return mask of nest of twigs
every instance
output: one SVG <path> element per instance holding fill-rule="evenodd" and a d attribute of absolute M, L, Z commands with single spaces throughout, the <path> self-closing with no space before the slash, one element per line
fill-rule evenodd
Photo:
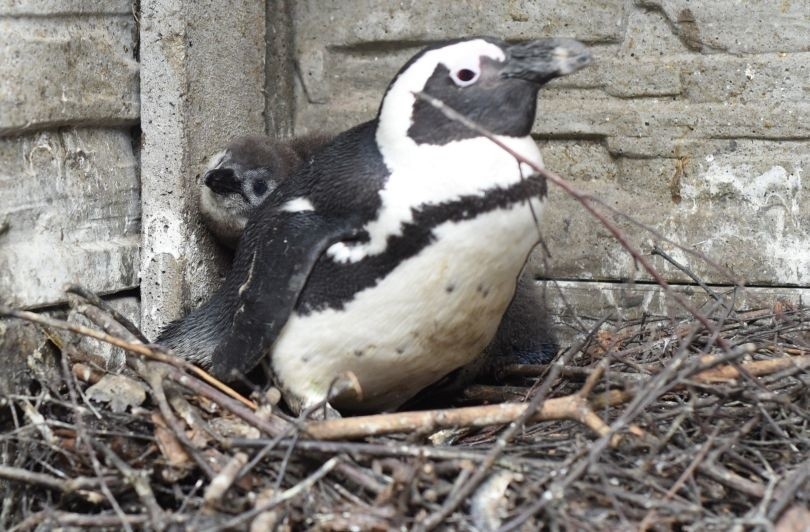
<path fill-rule="evenodd" d="M 50 365 L 42 355 L 29 357 L 33 378 L 26 392 L 8 396 L 4 408 L 0 483 L 3 499 L 1 528 L 16 530 L 56 528 L 242 530 L 302 529 L 341 530 L 433 529 L 487 530 L 584 529 L 752 529 L 803 530 L 810 521 L 809 347 L 810 309 L 779 305 L 767 310 L 740 312 L 716 304 L 707 321 L 654 318 L 599 327 L 580 343 L 561 350 L 553 365 L 503 367 L 498 384 L 475 384 L 455 395 L 457 401 L 443 409 L 324 421 L 287 417 L 272 390 L 246 401 L 182 362 L 137 341 L 137 332 L 126 328 L 97 300 L 88 297 L 75 307 L 99 327 L 93 331 L 38 315 L 4 309 L 6 315 L 38 322 L 49 336 L 54 360 Z M 61 328 L 114 342 L 130 351 L 116 377 L 93 365 L 93 355 L 78 350 Z"/>

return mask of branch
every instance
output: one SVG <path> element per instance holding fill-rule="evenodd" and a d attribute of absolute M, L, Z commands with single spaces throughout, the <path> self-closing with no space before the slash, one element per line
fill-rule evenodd
<path fill-rule="evenodd" d="M 308 422 L 304 427 L 305 434 L 313 439 L 326 440 L 352 439 L 401 432 L 423 432 L 448 428 L 467 427 L 485 427 L 493 425 L 508 424 L 517 420 L 529 410 L 529 405 L 522 403 L 503 403 L 496 405 L 490 405 L 412 412 L 404 412 Z M 575 420 L 585 425 L 601 436 L 607 433 L 607 425 L 594 413 L 586 396 L 579 392 L 578 393 L 558 398 L 546 399 L 536 412 L 528 416 L 528 421 Z M 626 401 L 626 396 L 614 395 L 602 402 L 611 406 Z"/>
<path fill-rule="evenodd" d="M 25 469 L 2 465 L 0 465 L 0 478 L 13 481 L 39 485 L 68 494 L 79 490 L 96 489 L 100 488 L 100 481 L 98 478 L 86 477 L 78 477 L 64 480 L 51 475 L 29 471 Z"/>
<path fill-rule="evenodd" d="M 66 330 L 96 339 L 150 359 L 178 367 L 195 375 L 202 380 L 253 410 L 258 407 L 255 403 L 243 397 L 235 391 L 200 368 L 176 356 L 158 351 L 145 344 L 129 342 L 108 334 L 86 327 L 65 321 L 47 317 L 33 312 L 13 309 L 0 305 L 0 317 L 11 317 L 21 319 L 49 327 Z"/>

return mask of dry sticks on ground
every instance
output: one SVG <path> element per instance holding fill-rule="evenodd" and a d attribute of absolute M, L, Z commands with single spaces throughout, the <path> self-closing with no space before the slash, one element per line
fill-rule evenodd
<path fill-rule="evenodd" d="M 24 487 L 11 493 L 4 525 L 15 523 L 23 529 L 54 522 L 56 516 L 75 526 L 101 525 L 163 529 L 177 525 L 216 529 L 273 523 L 310 526 L 326 523 L 376 527 L 448 524 L 459 527 L 498 523 L 508 527 L 552 521 L 573 526 L 594 514 L 607 525 L 625 523 L 754 523 L 780 517 L 808 495 L 808 370 L 810 355 L 804 337 L 808 311 L 782 308 L 735 319 L 724 311 L 712 323 L 732 347 L 730 352 L 712 347 L 713 333 L 697 323 L 649 321 L 598 334 L 556 367 L 556 375 L 543 366 L 506 368 L 512 392 L 535 398 L 525 384 L 540 375 L 546 392 L 537 409 L 528 413 L 526 403 L 483 405 L 322 421 L 290 420 L 269 403 L 254 409 L 214 388 L 167 355 L 151 356 L 152 347 L 136 344 L 108 313 L 84 300 L 80 311 L 115 336 L 114 344 L 132 349 L 129 378 L 145 383 L 151 400 L 120 414 L 87 399 L 88 385 L 77 382 L 68 387 L 44 381 L 38 393 L 8 397 L 20 409 L 1 441 L 6 456 L 16 456 L 16 462 L 3 464 L 0 474 L 8 486 Z M 54 331 L 66 323 L 4 309 L 4 314 L 37 320 L 68 353 L 71 342 Z M 508 439 L 499 430 L 524 418 Z M 510 471 L 495 482 L 480 482 L 498 471 Z M 438 447 L 420 445 L 427 440 L 446 442 Z M 92 337 L 110 340 L 96 330 Z M 48 493 L 61 493 L 61 503 Z"/>

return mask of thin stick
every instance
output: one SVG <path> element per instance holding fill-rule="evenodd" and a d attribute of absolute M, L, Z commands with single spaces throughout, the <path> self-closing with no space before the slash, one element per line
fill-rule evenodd
<path fill-rule="evenodd" d="M 119 323 L 136 338 L 146 344 L 150 342 L 138 327 L 133 324 L 130 320 L 116 310 L 107 302 L 102 299 L 96 294 L 77 284 L 67 284 L 64 289 L 66 292 L 75 294 L 95 306 L 111 315 L 115 321 Z"/>
<path fill-rule="evenodd" d="M 260 514 L 268 511 L 287 501 L 292 499 L 308 491 L 320 480 L 335 468 L 341 461 L 341 457 L 333 457 L 326 462 L 314 472 L 296 485 L 284 491 L 280 494 L 264 504 L 255 507 L 249 511 L 245 512 L 215 528 L 208 529 L 204 532 L 233 529 Z"/>
<path fill-rule="evenodd" d="M 495 405 L 474 406 L 449 409 L 394 413 L 308 422 L 304 428 L 306 435 L 314 439 L 327 440 L 354 439 L 400 432 L 427 431 L 461 427 L 485 427 L 495 425 L 513 423 L 530 410 L 530 405 L 525 403 L 503 403 Z M 544 421 L 574 419 L 581 422 L 601 434 L 604 427 L 591 425 L 582 414 L 582 404 L 578 394 L 546 400 L 536 412 L 528 416 L 528 421 Z"/>
<path fill-rule="evenodd" d="M 102 341 L 156 361 L 163 362 L 190 372 L 209 384 L 253 410 L 257 408 L 255 402 L 248 400 L 231 388 L 198 367 L 174 355 L 159 352 L 144 344 L 129 342 L 108 334 L 83 326 L 41 315 L 33 312 L 13 309 L 0 305 L 0 316 L 12 317 L 36 323 L 42 325 L 66 330 Z"/>
<path fill-rule="evenodd" d="M 712 290 L 698 277 L 688 268 L 686 266 L 682 265 L 658 246 L 654 244 L 651 254 L 660 256 L 688 276 L 713 298 L 717 301 L 721 301 L 721 298 Z"/>
<path fill-rule="evenodd" d="M 150 519 L 150 524 L 157 530 L 164 530 L 166 526 L 163 510 L 158 503 L 147 477 L 144 471 L 137 471 L 123 460 L 111 449 L 99 441 L 93 440 L 92 444 L 104 453 L 108 460 L 112 462 L 119 470 L 127 481 L 133 488 L 147 511 Z"/>
<path fill-rule="evenodd" d="M 43 473 L 39 473 L 20 468 L 2 465 L 0 465 L 0 477 L 7 480 L 31 484 L 36 484 L 68 494 L 79 490 L 96 489 L 100 488 L 100 481 L 98 478 L 86 477 L 78 477 L 64 480 L 54 476 Z"/>
<path fill-rule="evenodd" d="M 67 512 L 55 512 L 51 510 L 45 510 L 30 516 L 12 528 L 9 532 L 35 529 L 39 524 L 51 522 L 60 527 L 103 528 L 131 528 L 131 525 L 143 525 L 149 523 L 149 516 L 142 514 L 106 515 L 73 513 Z"/>
<path fill-rule="evenodd" d="M 116 514 L 121 520 L 123 529 L 128 532 L 132 532 L 132 528 L 125 520 L 126 514 L 123 510 L 104 479 L 101 466 L 92 445 L 91 436 L 87 433 L 81 411 L 78 404 L 78 397 L 77 384 L 73 375 L 68 366 L 68 362 L 67 357 L 62 356 L 60 359 L 64 380 L 66 384 L 71 405 L 75 414 L 75 420 L 77 432 L 77 439 L 86 449 L 92 467 L 99 481 L 99 488 L 110 504 Z"/>

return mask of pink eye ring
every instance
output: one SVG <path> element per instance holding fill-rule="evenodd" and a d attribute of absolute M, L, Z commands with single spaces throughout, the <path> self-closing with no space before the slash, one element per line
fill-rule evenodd
<path fill-rule="evenodd" d="M 480 74 L 480 72 L 476 70 L 468 68 L 461 68 L 454 71 L 451 77 L 455 84 L 461 87 L 465 87 L 470 85 L 476 82 Z"/>

